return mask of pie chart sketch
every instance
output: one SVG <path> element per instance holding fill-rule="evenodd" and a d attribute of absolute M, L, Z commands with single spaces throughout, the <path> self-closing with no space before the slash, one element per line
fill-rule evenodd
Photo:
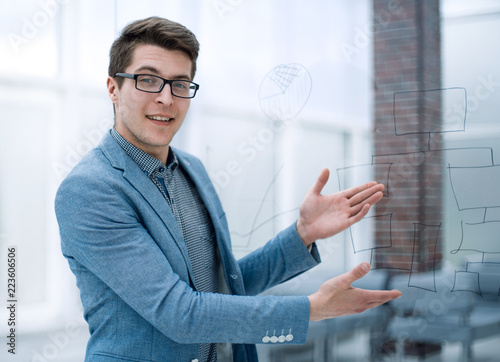
<path fill-rule="evenodd" d="M 259 90 L 259 102 L 262 110 L 269 119 L 276 121 L 284 121 L 292 118 L 299 113 L 308 101 L 312 87 L 312 79 L 307 69 L 299 64 L 294 63 L 286 65 L 279 65 L 275 67 L 264 77 Z"/>

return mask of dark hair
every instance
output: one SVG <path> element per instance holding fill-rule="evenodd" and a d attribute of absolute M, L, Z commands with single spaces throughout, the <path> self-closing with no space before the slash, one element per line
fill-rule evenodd
<path fill-rule="evenodd" d="M 193 79 L 196 71 L 196 62 L 199 50 L 199 44 L 195 36 L 189 29 L 178 23 L 159 17 L 150 17 L 145 19 L 132 22 L 123 29 L 120 36 L 115 40 L 110 50 L 110 61 L 108 71 L 109 76 L 114 77 L 116 73 L 123 72 L 132 62 L 134 52 L 137 46 L 145 44 L 158 46 L 168 50 L 177 50 L 185 53 L 191 61 L 191 79 Z M 119 88 L 123 83 L 123 78 L 116 78 Z"/>

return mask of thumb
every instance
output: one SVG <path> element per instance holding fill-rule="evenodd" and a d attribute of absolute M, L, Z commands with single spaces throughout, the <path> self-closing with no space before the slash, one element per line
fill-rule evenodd
<path fill-rule="evenodd" d="M 347 273 L 349 278 L 350 282 L 351 283 L 363 277 L 369 272 L 370 268 L 370 264 L 367 262 L 363 262 L 355 267 L 349 272 Z"/>
<path fill-rule="evenodd" d="M 315 194 L 320 194 L 323 188 L 326 184 L 329 178 L 329 176 L 330 172 L 329 172 L 328 168 L 323 168 L 317 180 L 311 189 L 311 192 Z"/>

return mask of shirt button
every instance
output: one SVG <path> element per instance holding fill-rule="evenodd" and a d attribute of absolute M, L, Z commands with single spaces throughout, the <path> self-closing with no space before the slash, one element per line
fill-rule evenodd
<path fill-rule="evenodd" d="M 288 334 L 285 338 L 287 342 L 288 341 L 289 342 L 293 340 L 293 338 L 294 338 L 292 334 Z"/>
<path fill-rule="evenodd" d="M 276 343 L 278 341 L 278 337 L 276 336 L 272 336 L 270 339 L 270 340 L 272 343 Z"/>
<path fill-rule="evenodd" d="M 165 168 L 163 167 L 161 167 L 157 170 L 161 173 L 165 171 Z"/>
<path fill-rule="evenodd" d="M 262 338 L 262 342 L 265 343 L 269 343 L 270 339 L 270 337 L 266 336 Z"/>
<path fill-rule="evenodd" d="M 284 343 L 286 341 L 286 337 L 284 335 L 280 335 L 278 338 L 278 342 L 280 343 Z"/>

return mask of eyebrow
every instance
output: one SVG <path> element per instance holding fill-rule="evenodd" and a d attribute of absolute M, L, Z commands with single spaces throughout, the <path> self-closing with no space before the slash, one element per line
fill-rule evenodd
<path fill-rule="evenodd" d="M 147 71 L 159 76 L 160 76 L 160 72 L 154 67 L 147 65 L 143 65 L 145 66 L 142 66 L 136 70 L 136 73 L 142 71 Z M 185 74 L 180 74 L 172 77 L 170 78 L 173 79 L 186 80 L 190 81 L 191 80 L 190 76 L 189 76 Z"/>

